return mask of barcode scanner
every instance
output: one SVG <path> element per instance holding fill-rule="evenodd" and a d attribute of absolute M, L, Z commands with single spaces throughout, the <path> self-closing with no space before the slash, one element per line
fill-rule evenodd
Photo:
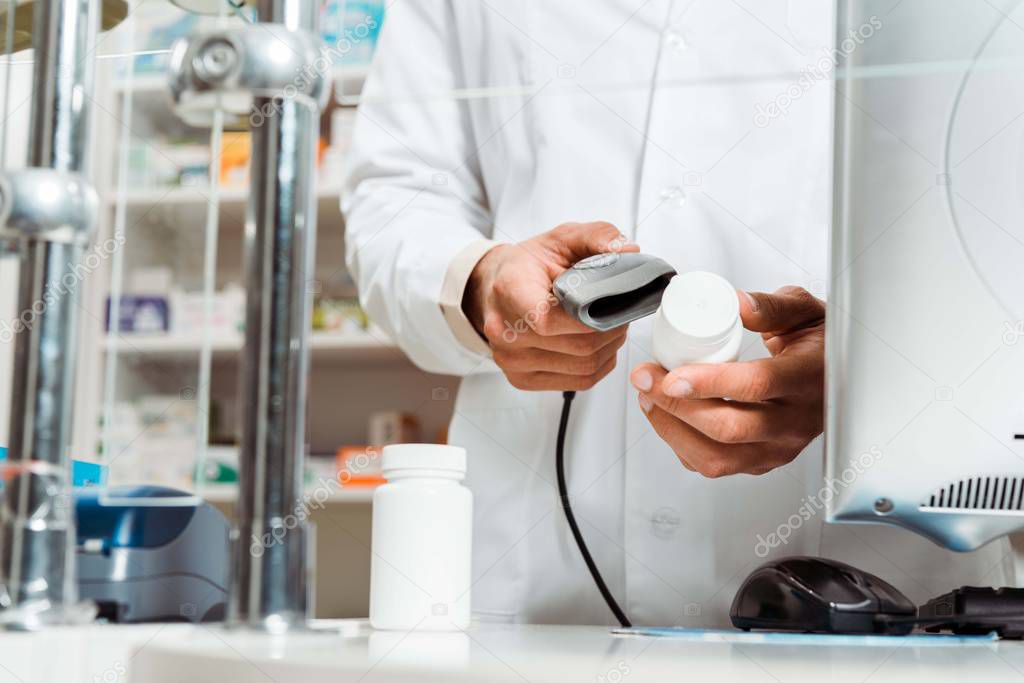
<path fill-rule="evenodd" d="M 598 331 L 607 331 L 654 313 L 660 304 L 662 294 L 676 272 L 668 263 L 658 257 L 637 253 L 612 253 L 591 256 L 578 262 L 558 276 L 553 283 L 553 294 L 568 314 L 588 327 Z"/>

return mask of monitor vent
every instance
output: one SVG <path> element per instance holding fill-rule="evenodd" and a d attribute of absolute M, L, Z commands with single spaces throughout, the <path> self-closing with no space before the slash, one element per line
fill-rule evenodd
<path fill-rule="evenodd" d="M 956 481 L 936 491 L 921 506 L 927 508 L 971 510 L 996 510 L 1017 511 L 1024 510 L 1024 479 L 1013 477 L 978 477 Z"/>

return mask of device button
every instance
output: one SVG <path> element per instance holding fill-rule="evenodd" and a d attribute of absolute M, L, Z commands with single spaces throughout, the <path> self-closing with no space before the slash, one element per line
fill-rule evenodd
<path fill-rule="evenodd" d="M 573 267 L 578 270 L 594 269 L 606 267 L 612 265 L 618 261 L 619 257 L 619 253 L 605 253 L 588 257 L 576 263 Z"/>

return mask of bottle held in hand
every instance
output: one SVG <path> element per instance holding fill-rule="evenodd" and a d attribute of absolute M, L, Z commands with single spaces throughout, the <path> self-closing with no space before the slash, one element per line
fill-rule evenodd
<path fill-rule="evenodd" d="M 666 289 L 659 308 L 655 315 L 653 331 L 653 354 L 658 363 L 669 370 L 691 363 L 717 363 L 735 361 L 739 354 L 743 331 L 736 290 L 727 280 L 713 273 L 701 271 L 692 271 L 673 277 Z"/>

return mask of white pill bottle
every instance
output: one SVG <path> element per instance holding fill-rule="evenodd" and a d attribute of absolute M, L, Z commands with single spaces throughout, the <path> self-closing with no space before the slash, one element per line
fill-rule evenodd
<path fill-rule="evenodd" d="M 370 604 L 370 623 L 376 629 L 451 631 L 468 628 L 470 620 L 472 494 L 462 483 L 466 470 L 466 450 L 458 447 L 430 444 L 401 444 L 383 448 L 382 467 L 387 483 L 377 488 L 373 496 Z"/>
<path fill-rule="evenodd" d="M 665 291 L 653 324 L 653 354 L 658 363 L 669 370 L 691 363 L 717 363 L 735 361 L 739 354 L 743 333 L 736 290 L 727 280 L 712 272 L 692 271 L 673 277 Z"/>

